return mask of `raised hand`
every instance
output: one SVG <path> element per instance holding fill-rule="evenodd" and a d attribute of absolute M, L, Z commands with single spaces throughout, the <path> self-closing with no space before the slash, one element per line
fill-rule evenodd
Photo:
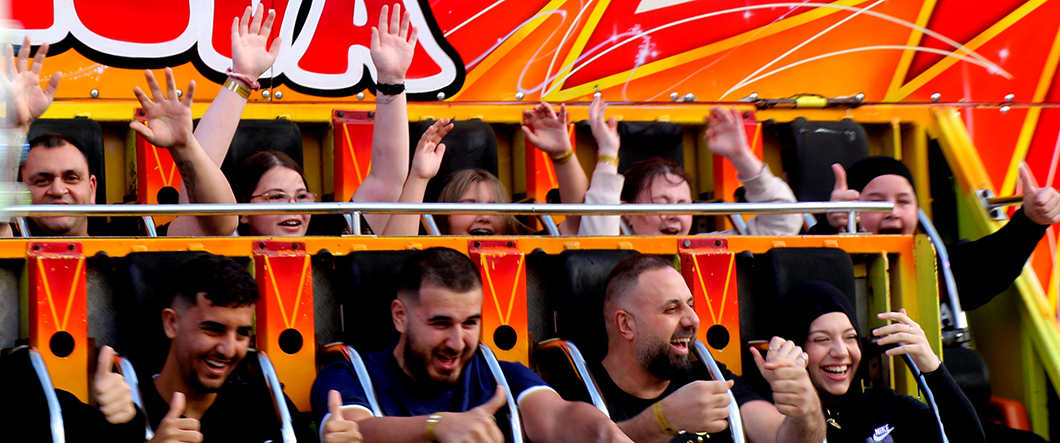
<path fill-rule="evenodd" d="M 711 110 L 711 114 L 707 118 L 704 140 L 712 153 L 728 158 L 744 155 L 750 155 L 751 152 L 739 114 L 735 107 L 728 109 L 715 105 Z"/>
<path fill-rule="evenodd" d="M 40 72 L 49 47 L 47 43 L 42 44 L 38 49 L 31 64 L 29 63 L 30 41 L 28 36 L 24 38 L 16 59 L 11 45 L 5 45 L 4 59 L 5 63 L 5 74 L 0 81 L 4 93 L 7 109 L 6 117 L 8 126 L 17 129 L 24 134 L 28 134 L 29 126 L 45 112 L 52 102 L 62 76 L 62 72 L 57 72 L 51 76 L 45 88 L 40 87 Z"/>
<path fill-rule="evenodd" d="M 266 49 L 269 45 L 269 39 L 276 14 L 274 10 L 269 9 L 267 17 L 264 13 L 264 4 L 259 4 L 255 12 L 249 5 L 241 18 L 233 18 L 231 31 L 233 72 L 244 75 L 254 82 L 274 64 L 281 46 L 282 38 L 278 37 L 272 41 L 270 49 Z"/>
<path fill-rule="evenodd" d="M 93 387 L 98 406 L 108 422 L 115 424 L 129 423 L 136 415 L 136 410 L 131 397 L 131 389 L 121 374 L 112 372 L 115 352 L 110 346 L 104 346 L 100 351 Z"/>
<path fill-rule="evenodd" d="M 441 139 L 445 137 L 454 126 L 447 117 L 437 121 L 428 128 L 421 137 L 417 145 L 411 168 L 410 175 L 423 180 L 429 180 L 436 175 L 440 167 L 441 162 L 445 152 L 445 144 L 440 143 Z"/>
<path fill-rule="evenodd" d="M 339 392 L 332 389 L 329 393 L 329 401 L 328 401 L 330 416 L 323 428 L 323 443 L 351 443 L 360 442 L 364 439 L 359 431 L 357 422 L 347 420 L 343 417 L 341 409 L 342 405 L 342 398 Z"/>
<path fill-rule="evenodd" d="M 728 426 L 728 406 L 731 400 L 727 392 L 733 385 L 733 381 L 704 381 L 700 380 L 687 384 L 659 402 L 664 416 L 674 430 L 685 430 L 689 432 L 702 432 L 713 433 L 725 430 Z"/>
<path fill-rule="evenodd" d="M 910 319 L 904 308 L 897 312 L 881 313 L 877 315 L 878 319 L 894 322 L 894 323 L 872 330 L 873 336 L 880 337 L 876 343 L 882 346 L 893 344 L 901 345 L 885 351 L 888 356 L 896 356 L 906 354 L 910 355 L 920 370 L 925 373 L 931 373 L 938 369 L 940 362 L 939 358 L 935 355 L 928 342 L 925 332 L 917 323 Z"/>
<path fill-rule="evenodd" d="M 569 117 L 564 105 L 562 103 L 558 115 L 548 103 L 541 102 L 529 110 L 523 110 L 523 124 L 521 128 L 528 140 L 536 147 L 552 156 L 564 154 L 572 148 L 568 131 L 568 125 Z"/>
<path fill-rule="evenodd" d="M 400 3 L 395 3 L 393 7 L 393 14 L 389 13 L 390 8 L 386 5 L 382 6 L 378 27 L 373 27 L 370 46 L 371 57 L 377 73 L 377 83 L 390 84 L 404 83 L 406 72 L 411 63 L 418 38 L 418 29 L 410 25 L 411 15 L 407 10 L 402 16 Z"/>
<path fill-rule="evenodd" d="M 148 121 L 148 125 L 135 121 L 130 124 L 131 128 L 142 136 L 149 142 L 159 147 L 174 148 L 187 146 L 193 138 L 193 131 L 191 107 L 195 85 L 194 81 L 190 82 L 182 98 L 178 100 L 173 74 L 171 68 L 166 68 L 165 72 L 168 97 L 163 94 L 153 74 L 150 70 L 145 71 L 145 76 L 154 100 L 149 99 L 139 87 L 134 87 L 134 93 L 138 99 Z"/>
<path fill-rule="evenodd" d="M 184 394 L 180 392 L 174 392 L 170 402 L 170 409 L 164 417 L 155 431 L 155 436 L 150 441 L 153 443 L 202 443 L 203 437 L 200 431 L 200 424 L 197 419 L 189 418 L 182 418 L 186 404 Z"/>
<path fill-rule="evenodd" d="M 608 120 L 605 121 L 605 116 L 607 105 L 601 94 L 594 97 L 589 109 L 589 121 L 590 127 L 598 148 L 598 155 L 613 155 L 617 157 L 620 145 L 620 140 L 617 129 L 618 124 L 617 119 L 613 116 Z"/>
<path fill-rule="evenodd" d="M 857 201 L 860 196 L 859 191 L 848 188 L 846 172 L 841 164 L 836 163 L 831 166 L 835 177 L 835 183 L 833 191 L 831 195 L 831 201 Z M 838 229 L 845 228 L 848 226 L 849 213 L 843 212 L 827 213 L 827 218 L 830 225 Z"/>
<path fill-rule="evenodd" d="M 497 411 L 507 404 L 505 391 L 498 385 L 494 397 L 484 404 L 463 413 L 448 413 L 443 415 L 441 419 L 435 426 L 435 434 L 438 442 L 447 443 L 453 442 L 500 443 L 505 441 L 504 437 L 493 418 Z"/>
<path fill-rule="evenodd" d="M 1060 194 L 1053 187 L 1038 187 L 1031 175 L 1029 169 L 1026 165 L 1021 165 L 1020 170 L 1020 178 L 1023 190 L 1023 210 L 1029 219 L 1040 225 L 1048 225 L 1060 221 Z"/>
<path fill-rule="evenodd" d="M 795 345 L 793 341 L 774 336 L 770 342 L 769 350 L 764 358 L 757 348 L 751 348 L 752 355 L 759 370 L 770 385 L 773 395 L 773 401 L 779 412 L 785 416 L 797 418 L 820 415 L 820 402 L 816 391 L 805 368 L 808 363 L 808 357 L 799 346 Z"/>

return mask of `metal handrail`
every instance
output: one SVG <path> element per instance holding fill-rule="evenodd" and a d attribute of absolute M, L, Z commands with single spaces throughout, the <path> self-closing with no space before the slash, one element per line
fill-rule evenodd
<path fill-rule="evenodd" d="M 264 352 L 257 351 L 258 362 L 268 387 L 271 392 L 279 416 L 281 427 L 281 437 L 284 443 L 296 443 L 297 439 L 293 428 L 291 416 L 283 393 L 281 384 L 270 360 Z"/>
<path fill-rule="evenodd" d="M 728 406 L 729 412 L 729 427 L 734 443 L 746 443 L 747 440 L 738 403 L 730 388 L 727 393 L 730 398 L 730 402 Z M 707 368 L 714 380 L 721 381 L 725 381 L 723 373 L 707 347 L 698 340 L 694 340 L 693 352 L 700 361 L 707 366 Z"/>
<path fill-rule="evenodd" d="M 54 389 L 46 364 L 38 351 L 34 348 L 30 347 L 28 350 L 30 362 L 41 385 L 49 410 L 49 425 L 53 443 L 65 443 L 65 430 L 61 407 Z"/>
<path fill-rule="evenodd" d="M 593 204 L 525 204 L 503 203 L 376 203 L 330 202 L 326 203 L 276 203 L 149 205 L 17 205 L 0 208 L 0 217 L 97 216 L 181 216 L 311 214 L 354 214 L 353 224 L 359 224 L 358 213 L 401 214 L 491 214 L 531 215 L 548 214 L 577 215 L 615 215 L 626 214 L 649 215 L 682 214 L 724 215 L 733 214 L 770 214 L 844 212 L 892 212 L 895 205 L 889 202 L 806 202 L 784 203 L 719 203 L 599 205 Z"/>
<path fill-rule="evenodd" d="M 511 388 L 495 355 L 486 343 L 480 343 L 479 347 L 479 351 L 485 359 L 489 369 L 500 389 L 504 389 L 506 396 L 506 402 L 509 408 L 510 414 L 510 424 L 513 443 L 523 443 L 523 433 L 520 414 L 517 405 L 517 399 L 513 397 Z"/>
<path fill-rule="evenodd" d="M 119 372 L 123 377 L 130 389 L 130 395 L 134 405 L 140 409 L 146 417 L 147 412 L 143 402 L 138 379 L 135 369 L 130 360 L 123 356 L 117 356 Z M 145 419 L 145 442 L 154 438 L 154 433 L 149 419 Z"/>

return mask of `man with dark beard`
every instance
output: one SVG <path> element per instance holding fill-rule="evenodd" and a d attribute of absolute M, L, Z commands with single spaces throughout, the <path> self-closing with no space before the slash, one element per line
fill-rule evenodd
<path fill-rule="evenodd" d="M 319 372 L 311 394 L 314 411 L 321 417 L 322 428 L 337 419 L 356 420 L 366 441 L 379 442 L 437 441 L 442 442 L 502 442 L 506 438 L 498 424 L 505 424 L 494 416 L 507 403 L 504 391 L 497 388 L 484 359 L 477 352 L 481 326 L 482 284 L 478 269 L 465 255 L 448 248 L 431 248 L 413 254 L 400 270 L 398 294 L 391 306 L 393 322 L 400 335 L 398 342 L 384 351 L 363 357 L 384 417 L 374 417 L 352 366 L 346 361 L 335 362 Z M 512 394 L 516 397 L 525 432 L 531 441 L 610 442 L 629 441 L 608 418 L 588 403 L 565 401 L 529 369 L 519 363 L 499 362 Z M 328 407 L 328 392 L 336 389 L 341 395 L 341 407 Z"/>
<path fill-rule="evenodd" d="M 593 374 L 606 401 L 611 417 L 623 432 L 637 442 L 670 442 L 703 441 L 703 434 L 724 433 L 714 437 L 728 438 L 727 423 L 729 398 L 725 390 L 731 388 L 741 411 L 746 435 L 754 443 L 794 442 L 819 443 L 825 438 L 824 419 L 819 401 L 805 369 L 807 359 L 800 347 L 775 337 L 765 358 L 753 350 L 758 367 L 772 388 L 775 405 L 758 396 L 749 385 L 720 365 L 726 381 L 713 381 L 701 364 L 694 367 L 689 359 L 691 344 L 695 338 L 700 320 L 692 308 L 693 298 L 682 277 L 667 260 L 656 256 L 638 254 L 621 260 L 609 274 L 605 293 L 604 314 L 608 338 L 608 352 L 602 362 L 593 369 Z"/>

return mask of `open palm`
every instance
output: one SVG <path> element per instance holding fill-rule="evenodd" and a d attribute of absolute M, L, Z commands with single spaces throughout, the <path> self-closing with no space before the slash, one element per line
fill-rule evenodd
<path fill-rule="evenodd" d="M 411 15 L 407 10 L 402 16 L 400 4 L 394 4 L 393 14 L 389 14 L 389 6 L 382 6 L 378 27 L 372 29 L 370 53 L 378 75 L 377 82 L 387 84 L 402 83 L 406 72 L 411 63 L 418 38 L 418 30 L 410 25 Z"/>
<path fill-rule="evenodd" d="M 255 81 L 274 64 L 280 49 L 281 38 L 277 37 L 271 44 L 271 50 L 267 50 L 269 40 L 276 13 L 272 9 L 265 17 L 263 4 L 259 4 L 256 12 L 252 12 L 251 6 L 247 7 L 242 18 L 233 19 L 232 30 L 232 52 L 233 70 L 237 73 L 246 75 Z"/>
<path fill-rule="evenodd" d="M 7 118 L 10 125 L 27 130 L 30 124 L 47 110 L 54 98 L 62 73 L 57 73 L 52 76 L 45 88 L 40 88 L 40 74 L 48 49 L 48 44 L 42 44 L 38 50 L 31 65 L 29 61 L 30 41 L 26 36 L 16 58 L 10 45 L 6 45 L 4 56 L 5 62 L 5 74 L 2 78 L 2 85 L 6 96 L 7 112 Z"/>
<path fill-rule="evenodd" d="M 411 175 L 421 179 L 428 180 L 434 177 L 438 172 L 443 157 L 445 152 L 445 145 L 440 142 L 453 127 L 448 118 L 443 118 L 430 126 L 419 140 L 413 160 Z"/>
<path fill-rule="evenodd" d="M 568 116 L 565 105 L 561 104 L 560 112 L 556 113 L 554 109 L 546 103 L 542 102 L 534 106 L 533 110 L 524 110 L 523 115 L 523 124 L 522 129 L 527 138 L 533 145 L 552 156 L 563 154 L 571 149 L 568 128 Z"/>
<path fill-rule="evenodd" d="M 139 87 L 134 88 L 134 92 L 144 111 L 144 116 L 148 121 L 147 125 L 137 122 L 130 123 L 131 128 L 141 135 L 149 142 L 156 146 L 166 148 L 187 146 L 193 136 L 192 117 L 191 107 L 195 85 L 194 81 L 190 82 L 183 99 L 178 99 L 172 69 L 165 68 L 168 99 L 162 92 L 151 71 L 145 71 L 145 76 L 154 100 L 149 99 Z"/>

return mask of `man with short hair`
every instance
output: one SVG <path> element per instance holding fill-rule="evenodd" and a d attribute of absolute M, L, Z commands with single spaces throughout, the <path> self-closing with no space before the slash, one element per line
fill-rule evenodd
<path fill-rule="evenodd" d="M 713 381 L 704 364 L 693 365 L 689 357 L 700 321 L 692 307 L 693 297 L 682 277 L 667 260 L 656 256 L 636 254 L 620 261 L 609 274 L 605 293 L 604 314 L 608 338 L 607 353 L 603 361 L 592 370 L 613 419 L 629 437 L 638 442 L 669 442 L 702 441 L 703 435 L 726 431 L 730 388 L 740 408 L 745 432 L 751 442 L 821 442 L 825 437 L 824 420 L 819 401 L 805 369 L 807 360 L 800 347 L 775 337 L 769 350 L 764 360 L 756 350 L 752 350 L 757 364 L 772 389 L 775 405 L 758 396 L 748 384 L 720 365 L 726 381 Z"/>
<path fill-rule="evenodd" d="M 467 256 L 449 248 L 432 248 L 414 253 L 400 270 L 398 295 L 391 305 L 392 320 L 400 336 L 398 342 L 382 352 L 363 357 L 384 417 L 374 417 L 352 366 L 343 359 L 320 370 L 311 395 L 314 409 L 325 428 L 340 414 L 342 419 L 357 421 L 366 440 L 388 442 L 434 441 L 447 442 L 500 442 L 506 439 L 501 427 L 510 432 L 505 420 L 498 420 L 496 414 L 506 403 L 506 396 L 491 375 L 484 358 L 478 352 L 483 291 L 479 271 Z M 529 369 L 518 363 L 500 362 L 529 440 L 537 442 L 565 441 L 578 442 L 629 441 L 608 418 L 590 404 L 565 401 Z M 341 394 L 341 405 L 328 406 L 328 393 L 335 389 Z"/>

